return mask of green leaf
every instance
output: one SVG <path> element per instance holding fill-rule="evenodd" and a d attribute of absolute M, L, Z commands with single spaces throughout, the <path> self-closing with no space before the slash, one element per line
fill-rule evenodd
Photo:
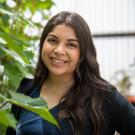
<path fill-rule="evenodd" d="M 0 36 L 8 43 L 5 45 L 3 43 L 3 46 L 2 45 L 2 43 L 0 47 L 2 47 L 4 46 L 8 47 L 8 49 L 4 48 L 6 49 L 3 48 L 4 52 L 5 51 L 10 55 L 16 59 L 21 58 L 25 64 L 30 64 L 30 62 L 29 58 L 26 58 L 28 57 L 24 55 L 24 51 L 23 49 L 25 45 L 28 46 L 26 43 L 18 39 L 14 36 L 12 36 L 12 35 L 5 32 L 0 29 Z M 20 60 L 21 59 L 17 60 L 20 61 Z"/>
<path fill-rule="evenodd" d="M 5 99 L 6 101 L 21 107 L 33 112 L 37 114 L 44 119 L 51 123 L 55 125 L 59 128 L 60 128 L 59 125 L 56 120 L 49 111 L 49 110 L 45 101 L 46 100 L 44 100 L 40 97 L 36 98 L 32 98 L 23 94 L 18 93 L 11 91 L 9 92 L 9 96 L 10 94 L 9 98 L 5 97 L 1 94 L 0 93 L 0 97 Z"/>
<path fill-rule="evenodd" d="M 14 43 L 16 41 L 18 44 L 19 45 L 29 46 L 29 44 L 24 41 L 23 41 L 17 37 L 4 31 L 4 30 L 0 28 L 0 37 L 1 37 L 6 40 L 10 43 L 10 42 Z"/>
<path fill-rule="evenodd" d="M 37 28 L 35 24 L 34 26 L 34 23 L 22 16 L 18 13 L 14 13 L 10 11 L 8 11 L 2 8 L 0 8 L 0 13 L 7 14 L 5 15 L 13 16 L 19 19 L 24 21 L 31 26 L 35 28 Z"/>
<path fill-rule="evenodd" d="M 12 90 L 17 88 L 20 82 L 23 77 L 26 77 L 26 72 L 27 72 L 25 67 L 21 64 L 14 60 L 7 60 L 4 65 L 4 71 L 5 75 L 9 77 L 9 83 L 10 87 L 12 86 L 13 86 L 15 87 L 9 89 L 11 90 L 12 89 Z M 18 65 L 22 66 L 23 70 L 24 71 L 20 71 L 20 67 L 18 67 Z"/>
<path fill-rule="evenodd" d="M 47 1 L 43 1 L 37 2 L 37 3 L 38 8 L 42 8 L 41 9 L 43 8 L 44 9 L 49 9 L 54 5 L 56 4 L 54 2 L 50 0 L 45 0 Z"/>
<path fill-rule="evenodd" d="M 2 42 L 1 44 L 0 42 L 0 60 L 2 56 L 3 58 L 6 53 L 2 48 L 1 46 L 3 46 Z M 0 63 L 1 63 L 1 62 L 0 61 Z"/>
<path fill-rule="evenodd" d="M 9 16 L 14 16 L 14 13 L 11 12 L 3 9 L 1 8 L 0 7 L 0 12 L 4 14 L 11 15 Z"/>
<path fill-rule="evenodd" d="M 16 128 L 16 124 L 17 122 L 13 115 L 8 112 L 5 110 L 0 110 L 0 124 L 1 124 L 7 127 L 9 126 L 15 129 Z"/>
<path fill-rule="evenodd" d="M 32 12 L 33 14 L 36 10 L 41 9 L 48 9 L 48 10 L 54 5 L 56 4 L 51 0 L 45 0 L 43 1 L 39 0 L 35 0 L 32 4 L 31 1 L 28 1 L 24 0 L 23 2 L 22 0 L 23 10 L 26 10 L 27 8 L 31 8 L 30 9 Z"/>
<path fill-rule="evenodd" d="M 18 93 L 11 91 L 9 91 L 9 93 L 11 97 L 11 99 L 17 102 L 30 105 L 35 106 L 41 107 L 40 106 L 42 107 L 43 106 L 47 108 L 48 109 L 46 101 L 39 97 L 37 98 L 32 98 L 23 94 Z"/>
<path fill-rule="evenodd" d="M 31 26 L 36 29 L 38 29 L 36 25 L 34 23 L 27 19 L 23 17 L 18 15 L 18 19 L 19 18 Z"/>
<path fill-rule="evenodd" d="M 13 50 L 8 49 L 3 46 L 2 45 L 0 42 L 0 47 L 5 53 L 6 51 L 6 55 L 7 54 L 20 63 L 24 64 L 23 65 L 31 63 L 27 60 L 29 59 L 25 59 L 27 58 L 23 56 L 23 58 L 19 56 L 21 55 L 18 54 Z"/>

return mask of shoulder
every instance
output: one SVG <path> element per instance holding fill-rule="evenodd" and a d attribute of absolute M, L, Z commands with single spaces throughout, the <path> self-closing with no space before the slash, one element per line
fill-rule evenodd
<path fill-rule="evenodd" d="M 120 94 L 116 88 L 114 88 L 110 90 L 107 94 L 107 98 L 106 98 L 103 106 L 104 112 L 104 114 L 108 116 L 114 124 L 115 129 L 121 134 L 126 134 L 133 135 L 135 132 L 135 109 L 133 105 L 127 101 L 126 97 L 124 97 L 121 93 Z"/>
<path fill-rule="evenodd" d="M 105 93 L 105 103 L 111 105 L 112 110 L 113 108 L 116 109 L 121 109 L 127 107 L 129 103 L 126 98 L 126 97 L 121 94 L 115 87 L 110 86 L 109 90 L 106 92 Z"/>
<path fill-rule="evenodd" d="M 116 120 L 116 121 L 121 119 L 125 119 L 128 118 L 129 114 L 130 116 L 130 111 L 132 112 L 134 108 L 127 100 L 126 97 L 121 94 L 115 87 L 111 87 L 109 91 L 105 92 L 105 99 L 103 103 L 103 108 L 105 115 L 106 113 L 114 119 L 112 120 Z"/>
<path fill-rule="evenodd" d="M 27 95 L 30 91 L 31 89 L 32 91 L 33 86 L 34 88 L 35 83 L 34 79 L 27 78 L 23 78 L 20 83 L 19 88 L 18 86 L 17 92 L 22 93 Z"/>

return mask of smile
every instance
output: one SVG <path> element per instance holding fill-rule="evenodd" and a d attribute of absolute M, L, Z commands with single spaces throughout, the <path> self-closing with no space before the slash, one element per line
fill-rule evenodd
<path fill-rule="evenodd" d="M 67 61 L 55 58 L 51 58 L 51 61 L 55 64 L 59 65 L 63 65 L 63 64 L 67 63 Z"/>

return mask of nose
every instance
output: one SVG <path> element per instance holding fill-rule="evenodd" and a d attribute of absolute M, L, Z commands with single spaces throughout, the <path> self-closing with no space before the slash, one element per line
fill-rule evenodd
<path fill-rule="evenodd" d="M 62 55 L 64 55 L 66 50 L 65 49 L 65 48 L 63 44 L 58 45 L 54 50 L 54 53 Z"/>

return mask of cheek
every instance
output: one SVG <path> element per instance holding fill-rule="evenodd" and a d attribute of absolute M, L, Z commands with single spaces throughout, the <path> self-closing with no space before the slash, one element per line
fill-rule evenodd
<path fill-rule="evenodd" d="M 43 46 L 41 54 L 42 59 L 44 63 L 45 63 L 48 53 L 48 49 L 44 46 Z"/>
<path fill-rule="evenodd" d="M 79 61 L 80 56 L 80 52 L 78 51 L 77 51 L 73 53 L 72 56 L 72 61 L 75 63 L 73 64 L 77 64 Z"/>
<path fill-rule="evenodd" d="M 45 50 L 46 49 L 42 48 L 41 56 L 43 61 L 44 61 L 45 56 L 46 52 L 45 54 Z"/>
<path fill-rule="evenodd" d="M 46 43 L 44 46 L 43 44 L 42 53 L 42 58 L 44 55 L 44 57 L 48 55 L 51 51 L 51 50 Z"/>

